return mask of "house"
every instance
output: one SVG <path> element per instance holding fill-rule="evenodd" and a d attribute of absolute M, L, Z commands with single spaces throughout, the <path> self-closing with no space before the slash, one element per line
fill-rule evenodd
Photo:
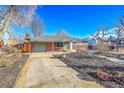
<path fill-rule="evenodd" d="M 82 43 L 82 39 L 70 37 L 69 36 L 53 35 L 48 35 L 46 36 L 39 36 L 30 38 L 29 42 L 24 42 L 23 47 L 23 52 L 40 52 L 55 51 L 76 51 L 75 47 L 73 46 L 81 46 L 77 43 Z M 81 48 L 83 47 L 79 47 L 79 49 Z"/>
<path fill-rule="evenodd" d="M 30 52 L 30 43 L 27 41 L 20 41 L 20 42 L 12 47 L 16 48 L 24 53 L 26 53 Z"/>
<path fill-rule="evenodd" d="M 89 40 L 88 43 L 88 49 L 93 49 L 96 44 L 97 44 L 97 40 L 94 38 L 93 38 Z"/>
<path fill-rule="evenodd" d="M 111 40 L 110 43 L 109 47 L 113 49 L 115 49 L 117 47 L 117 43 L 118 44 L 118 48 L 123 49 L 124 49 L 124 40 L 122 39 L 118 40 L 118 43 L 117 40 L 115 39 L 113 40 Z"/>
<path fill-rule="evenodd" d="M 23 51 L 21 52 L 26 53 L 30 52 L 31 46 L 30 41 L 30 37 L 25 37 L 24 40 L 20 40 L 18 43 L 13 46 L 13 47 L 18 48 L 16 49 Z"/>

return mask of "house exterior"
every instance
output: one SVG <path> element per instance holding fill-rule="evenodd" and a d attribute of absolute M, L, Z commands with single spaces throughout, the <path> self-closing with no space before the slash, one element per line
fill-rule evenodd
<path fill-rule="evenodd" d="M 73 49 L 76 50 L 80 50 L 78 51 L 83 50 L 87 50 L 87 43 L 85 42 L 81 43 L 73 43 Z"/>
<path fill-rule="evenodd" d="M 76 47 L 75 49 L 76 43 L 78 47 L 79 51 L 81 47 L 82 49 L 81 45 L 80 45 L 77 43 L 82 43 L 82 39 L 69 37 L 67 36 L 52 35 L 50 36 L 39 36 L 30 38 L 29 42 L 24 42 L 22 51 L 26 53 L 29 52 L 41 52 L 56 51 L 76 51 L 77 48 Z"/>
<path fill-rule="evenodd" d="M 117 42 L 116 38 L 115 40 L 108 41 L 110 42 L 109 46 L 111 49 L 115 49 L 117 47 L 117 43 L 118 45 L 119 50 L 120 49 L 124 49 L 124 40 L 120 40 L 122 39 L 118 40 L 118 43 Z"/>
<path fill-rule="evenodd" d="M 93 38 L 89 40 L 88 43 L 88 49 L 93 49 L 96 44 L 97 44 L 97 40 L 94 38 Z"/>

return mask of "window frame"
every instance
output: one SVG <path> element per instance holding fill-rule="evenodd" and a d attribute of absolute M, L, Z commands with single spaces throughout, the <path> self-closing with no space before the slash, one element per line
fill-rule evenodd
<path fill-rule="evenodd" d="M 54 47 L 57 48 L 63 48 L 64 46 L 63 42 L 54 42 Z M 61 45 L 60 46 L 60 44 L 61 44 Z"/>

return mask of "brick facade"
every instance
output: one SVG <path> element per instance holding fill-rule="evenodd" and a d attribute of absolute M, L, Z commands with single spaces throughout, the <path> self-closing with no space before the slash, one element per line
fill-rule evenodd
<path fill-rule="evenodd" d="M 85 45 L 73 45 L 73 49 L 76 50 L 86 50 L 87 49 L 87 45 L 83 44 Z"/>
<path fill-rule="evenodd" d="M 30 44 L 26 42 L 26 43 L 23 44 L 22 52 L 25 53 L 26 53 L 30 52 L 31 48 L 31 45 Z"/>
<path fill-rule="evenodd" d="M 53 51 L 54 49 L 54 43 L 48 42 L 47 45 L 47 51 Z"/>

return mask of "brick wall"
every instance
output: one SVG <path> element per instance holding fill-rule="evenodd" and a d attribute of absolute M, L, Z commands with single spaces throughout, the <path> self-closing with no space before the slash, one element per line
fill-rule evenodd
<path fill-rule="evenodd" d="M 30 52 L 31 46 L 29 43 L 24 43 L 23 47 L 22 52 L 26 53 Z"/>
<path fill-rule="evenodd" d="M 47 44 L 47 51 L 53 51 L 54 45 L 54 44 L 50 42 L 48 43 Z"/>
<path fill-rule="evenodd" d="M 76 50 L 86 50 L 87 49 L 87 45 L 73 45 L 73 49 Z"/>
<path fill-rule="evenodd" d="M 64 51 L 64 49 L 62 48 L 54 48 L 54 51 Z"/>

